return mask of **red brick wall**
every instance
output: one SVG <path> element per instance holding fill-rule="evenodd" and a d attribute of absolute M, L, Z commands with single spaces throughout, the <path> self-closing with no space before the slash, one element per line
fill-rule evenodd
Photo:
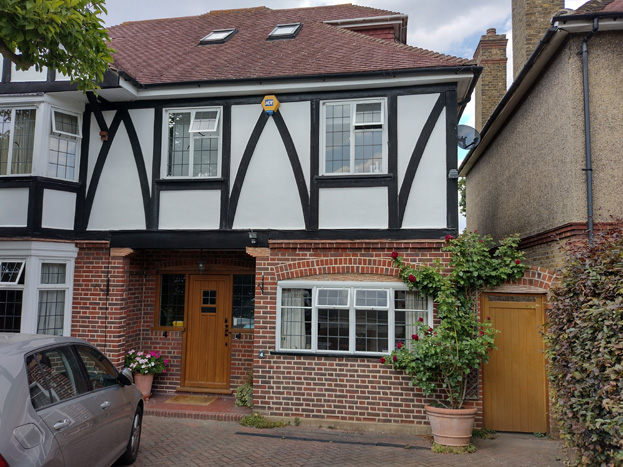
<path fill-rule="evenodd" d="M 269 248 L 250 251 L 256 258 L 256 280 L 261 281 L 264 275 L 264 292 L 256 290 L 254 372 L 254 407 L 266 415 L 284 417 L 318 418 L 362 422 L 401 423 L 420 425 L 427 425 L 423 407 L 429 400 L 423 398 L 419 390 L 409 386 L 407 377 L 381 364 L 378 357 L 341 357 L 314 355 L 299 356 L 275 354 L 276 299 L 277 281 L 300 278 L 309 278 L 327 280 L 374 280 L 397 281 L 397 269 L 391 265 L 390 253 L 397 250 L 408 262 L 430 263 L 436 258 L 446 258 L 441 251 L 442 241 L 374 241 L 272 241 Z M 265 351 L 266 358 L 258 359 L 259 350 Z"/>

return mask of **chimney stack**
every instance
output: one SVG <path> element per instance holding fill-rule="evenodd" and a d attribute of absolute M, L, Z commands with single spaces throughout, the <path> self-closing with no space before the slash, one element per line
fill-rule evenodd
<path fill-rule="evenodd" d="M 513 42 L 513 77 L 515 79 L 529 58 L 550 25 L 550 21 L 554 13 L 564 8 L 564 0 L 512 0 L 512 20 Z"/>
<path fill-rule="evenodd" d="M 482 73 L 477 83 L 475 90 L 475 124 L 476 130 L 481 131 L 484 125 L 491 114 L 506 92 L 506 72 L 507 60 L 506 51 L 507 41 L 505 33 L 498 35 L 495 28 L 490 28 L 485 35 L 481 36 L 480 41 L 474 54 L 474 59 L 477 65 L 483 67 Z"/>

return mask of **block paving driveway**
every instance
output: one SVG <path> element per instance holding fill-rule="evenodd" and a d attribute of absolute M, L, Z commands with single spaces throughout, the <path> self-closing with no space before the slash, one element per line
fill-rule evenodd
<path fill-rule="evenodd" d="M 430 441 L 423 437 L 374 433 L 357 433 L 306 426 L 290 426 L 282 428 L 262 430 L 244 427 L 235 422 L 158 417 L 145 415 L 142 436 L 138 460 L 134 465 L 138 467 L 151 466 L 289 466 L 462 466 L 497 466 L 533 466 L 537 467 L 562 466 L 565 457 L 560 442 L 527 434 L 502 433 L 497 439 L 489 440 L 474 439 L 474 443 L 478 448 L 476 453 L 463 455 L 435 454 L 430 451 Z"/>

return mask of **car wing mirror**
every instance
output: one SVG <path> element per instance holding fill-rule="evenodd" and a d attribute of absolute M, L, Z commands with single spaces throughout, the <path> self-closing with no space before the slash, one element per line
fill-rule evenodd
<path fill-rule="evenodd" d="M 134 383 L 132 371 L 128 368 L 124 368 L 119 374 L 117 380 L 122 386 L 128 386 Z"/>

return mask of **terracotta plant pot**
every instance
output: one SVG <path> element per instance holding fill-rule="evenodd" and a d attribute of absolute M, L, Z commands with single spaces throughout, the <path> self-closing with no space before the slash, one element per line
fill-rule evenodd
<path fill-rule="evenodd" d="M 154 375 L 152 374 L 148 374 L 134 373 L 134 381 L 136 386 L 142 394 L 145 400 L 149 400 L 151 395 L 151 391 Z"/>
<path fill-rule="evenodd" d="M 435 443 L 448 446 L 466 446 L 470 444 L 475 417 L 477 413 L 477 408 L 463 409 L 448 409 L 429 406 L 425 406 L 425 408 L 431 427 Z"/>

